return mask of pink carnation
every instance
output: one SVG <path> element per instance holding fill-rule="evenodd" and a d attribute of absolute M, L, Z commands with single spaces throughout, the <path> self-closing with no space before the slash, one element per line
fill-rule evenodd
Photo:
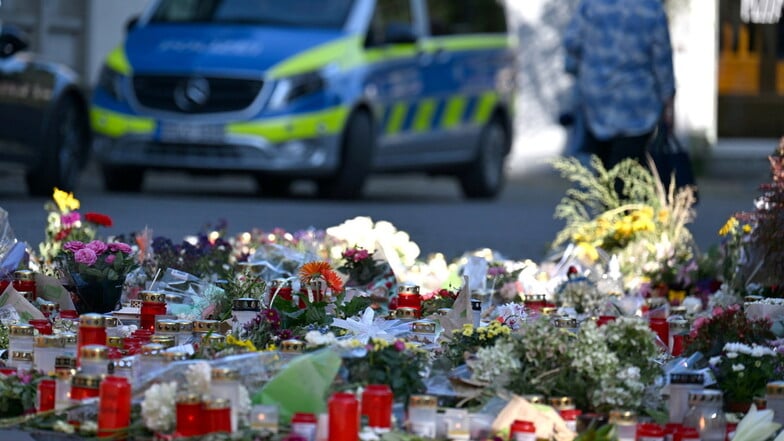
<path fill-rule="evenodd" d="M 127 244 L 120 242 L 114 242 L 108 244 L 108 248 L 111 252 L 115 252 L 119 251 L 123 253 L 128 254 L 132 251 L 131 247 Z"/>
<path fill-rule="evenodd" d="M 96 262 L 97 258 L 96 252 L 91 249 L 87 248 L 83 248 L 74 252 L 74 257 L 76 262 L 90 266 L 91 266 Z"/>
<path fill-rule="evenodd" d="M 113 264 L 116 258 L 117 257 L 113 254 L 108 254 L 105 259 L 105 263 L 109 264 L 109 265 Z"/>
<path fill-rule="evenodd" d="M 96 256 L 104 253 L 107 249 L 107 244 L 100 240 L 94 240 L 85 245 L 85 247 L 95 252 Z"/>
<path fill-rule="evenodd" d="M 63 245 L 63 249 L 73 252 L 75 252 L 85 247 L 84 243 L 80 241 L 70 241 Z"/>
<path fill-rule="evenodd" d="M 72 212 L 65 214 L 61 215 L 61 222 L 64 226 L 68 227 L 73 225 L 81 220 L 81 215 L 77 212 Z"/>
<path fill-rule="evenodd" d="M 359 261 L 366 259 L 370 256 L 368 251 L 364 249 L 359 249 L 354 256 L 354 261 L 358 262 Z"/>

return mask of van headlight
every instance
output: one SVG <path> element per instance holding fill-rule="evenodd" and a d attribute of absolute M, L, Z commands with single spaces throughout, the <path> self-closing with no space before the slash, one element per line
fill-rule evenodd
<path fill-rule="evenodd" d="M 123 82 L 126 77 L 108 66 L 104 65 L 100 73 L 97 85 L 97 87 L 104 90 L 114 99 L 118 101 L 125 101 L 123 94 Z"/>
<path fill-rule="evenodd" d="M 268 106 L 271 109 L 278 109 L 283 107 L 298 99 L 323 91 L 325 88 L 325 80 L 320 72 L 311 72 L 303 74 L 277 79 L 272 93 Z"/>

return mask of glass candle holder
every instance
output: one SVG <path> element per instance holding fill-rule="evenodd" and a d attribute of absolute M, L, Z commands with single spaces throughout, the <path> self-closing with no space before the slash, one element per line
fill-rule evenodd
<path fill-rule="evenodd" d="M 203 408 L 203 403 L 201 397 L 197 394 L 182 394 L 177 397 L 176 402 L 176 436 L 189 437 L 202 436 L 205 432 L 205 422 Z"/>
<path fill-rule="evenodd" d="M 704 381 L 703 374 L 698 372 L 683 372 L 679 373 L 670 373 L 669 380 L 669 387 L 670 391 L 668 400 L 669 418 L 669 423 L 681 423 L 689 408 L 689 392 L 695 390 L 702 390 Z"/>
<path fill-rule="evenodd" d="M 530 421 L 520 420 L 515 420 L 512 424 L 510 428 L 510 441 L 536 441 L 536 431 L 534 423 Z"/>
<path fill-rule="evenodd" d="M 281 298 L 289 302 L 293 301 L 293 291 L 292 282 L 284 279 L 276 279 L 271 281 L 267 295 L 266 304 L 271 305 L 271 303 L 275 301 L 275 298 Z"/>
<path fill-rule="evenodd" d="M 780 424 L 784 423 L 784 381 L 767 382 L 766 389 L 766 396 L 765 394 L 767 408 L 774 411 L 774 421 Z"/>
<path fill-rule="evenodd" d="M 99 389 L 98 424 L 98 436 L 102 438 L 107 437 L 115 439 L 120 435 L 127 431 L 130 425 L 131 415 L 131 385 L 125 378 L 116 376 L 107 376 L 101 383 Z"/>
<path fill-rule="evenodd" d="M 315 441 L 318 424 L 318 418 L 315 414 L 309 413 L 295 413 L 292 417 L 290 422 L 291 426 L 291 433 L 300 436 L 308 441 Z"/>
<path fill-rule="evenodd" d="M 449 440 L 468 441 L 470 438 L 470 422 L 467 410 L 463 409 L 446 409 L 444 416 L 444 420 L 446 424 L 446 435 Z"/>
<path fill-rule="evenodd" d="M 251 429 L 259 431 L 267 431 L 276 434 L 278 433 L 279 419 L 279 407 L 276 405 L 256 405 L 252 407 L 251 414 L 250 425 Z M 292 421 L 292 434 L 293 432 L 293 423 Z"/>
<path fill-rule="evenodd" d="M 650 317 L 649 320 L 649 328 L 656 334 L 663 345 L 668 345 L 670 340 L 669 339 L 669 325 L 665 318 Z"/>
<path fill-rule="evenodd" d="M 109 348 L 104 345 L 85 345 L 80 350 L 80 356 L 79 360 L 82 373 L 92 375 L 105 375 L 108 373 L 109 365 Z"/>
<path fill-rule="evenodd" d="M 422 303 L 422 299 L 419 286 L 413 285 L 403 285 L 398 288 L 397 301 L 397 307 L 398 309 L 402 307 L 407 308 L 413 308 L 416 312 L 416 318 L 419 318 L 421 314 Z"/>
<path fill-rule="evenodd" d="M 149 343 L 141 346 L 138 367 L 139 367 L 138 372 L 141 374 L 146 374 L 160 369 L 164 367 L 163 354 L 166 348 L 162 345 L 154 343 Z"/>
<path fill-rule="evenodd" d="M 183 345 L 190 344 L 194 343 L 193 325 L 193 321 L 183 319 L 179 319 L 175 321 L 178 325 L 177 340 L 177 345 Z"/>
<path fill-rule="evenodd" d="M 391 428 L 392 412 L 394 397 L 393 393 L 389 385 L 383 384 L 369 384 L 364 390 L 362 396 L 362 415 L 367 417 L 367 426 L 376 429 L 387 430 Z"/>
<path fill-rule="evenodd" d="M 674 317 L 674 318 L 669 319 L 668 323 L 669 329 L 669 346 L 670 354 L 674 357 L 679 357 L 683 352 L 683 346 L 684 338 L 690 333 L 690 325 L 687 319 Z"/>
<path fill-rule="evenodd" d="M 426 438 L 435 438 L 436 434 L 437 406 L 437 401 L 435 397 L 430 395 L 412 395 L 409 399 L 409 403 L 407 417 L 407 425 L 410 432 L 416 435 Z"/>
<path fill-rule="evenodd" d="M 61 354 L 64 348 L 64 340 L 58 335 L 40 335 L 35 337 L 34 358 L 34 365 L 36 369 L 46 374 L 54 373 L 55 368 L 55 363 L 57 356 Z"/>
<path fill-rule="evenodd" d="M 616 433 L 618 441 L 636 441 L 637 417 L 635 412 L 627 410 L 611 410 L 609 416 L 609 423 L 614 425 L 616 429 Z"/>
<path fill-rule="evenodd" d="M 79 372 L 73 375 L 72 378 L 70 396 L 71 400 L 77 402 L 90 398 L 94 398 L 99 396 L 99 388 L 102 376 L 98 375 L 92 375 Z"/>
<path fill-rule="evenodd" d="M 102 314 L 88 313 L 79 316 L 78 338 L 77 349 L 77 357 L 82 347 L 88 345 L 105 345 L 107 340 L 107 335 L 105 325 L 105 318 Z"/>
<path fill-rule="evenodd" d="M 59 335 L 63 338 L 64 344 L 63 355 L 67 355 L 72 357 L 76 359 L 78 354 L 77 350 L 78 346 L 78 334 L 71 332 L 61 332 Z"/>
<path fill-rule="evenodd" d="M 174 343 L 175 346 L 180 344 L 179 341 L 179 330 L 180 326 L 177 320 L 169 319 L 161 319 L 156 322 L 155 327 L 155 335 L 160 336 L 169 336 L 173 337 Z"/>
<path fill-rule="evenodd" d="M 39 300 L 38 304 L 38 308 L 46 318 L 53 321 L 59 319 L 59 304 L 54 302 L 46 301 L 41 301 Z"/>
<path fill-rule="evenodd" d="M 54 379 L 42 379 L 37 386 L 36 407 L 36 411 L 39 412 L 54 410 L 55 406 L 56 392 L 56 383 Z"/>
<path fill-rule="evenodd" d="M 248 298 L 238 298 L 233 301 L 232 308 L 232 327 L 234 332 L 238 334 L 243 330 L 245 325 L 249 323 L 256 317 L 260 310 L 260 302 L 258 299 Z"/>
<path fill-rule="evenodd" d="M 548 401 L 551 406 L 557 411 L 561 411 L 566 410 L 575 409 L 574 401 L 571 397 L 565 396 L 561 396 L 559 397 L 550 397 Z"/>
<path fill-rule="evenodd" d="M 359 436 L 360 414 L 359 403 L 354 394 L 339 392 L 332 395 L 328 401 L 328 427 L 329 441 L 359 441 Z"/>
<path fill-rule="evenodd" d="M 232 433 L 231 420 L 231 404 L 228 400 L 221 398 L 214 398 L 204 402 L 205 414 L 205 419 L 207 426 L 204 434 L 223 433 Z"/>
<path fill-rule="evenodd" d="M 723 410 L 723 393 L 718 390 L 712 390 L 704 389 L 702 390 L 693 390 L 689 392 L 689 409 L 683 419 L 683 426 L 697 429 L 700 433 L 700 437 L 702 441 L 723 441 L 726 435 L 726 428 L 727 424 L 725 414 Z"/>
<path fill-rule="evenodd" d="M 9 326 L 9 337 L 8 350 L 9 354 L 18 351 L 27 351 L 32 352 L 34 349 L 34 341 L 35 329 L 33 326 L 24 324 L 13 324 Z"/>
<path fill-rule="evenodd" d="M 219 329 L 220 323 L 216 320 L 194 320 L 193 323 L 193 331 L 194 339 L 196 343 L 200 343 L 205 336 L 209 334 L 215 333 L 219 333 Z"/>
<path fill-rule="evenodd" d="M 12 283 L 15 290 L 22 292 L 30 293 L 30 298 L 26 297 L 29 302 L 34 303 L 36 299 L 36 291 L 35 272 L 28 270 L 18 270 L 14 272 L 14 279 Z"/>
<path fill-rule="evenodd" d="M 240 379 L 239 371 L 229 368 L 213 368 L 211 372 L 211 386 L 210 390 L 211 394 L 214 398 L 221 398 L 227 400 L 231 406 L 231 432 L 236 432 L 238 426 L 239 418 L 238 411 Z"/>
<path fill-rule="evenodd" d="M 72 379 L 76 372 L 74 369 L 60 369 L 55 371 L 55 381 L 56 385 L 55 396 L 55 410 L 61 410 L 67 408 L 71 405 L 71 391 Z"/>
<path fill-rule="evenodd" d="M 11 366 L 17 369 L 17 371 L 28 371 L 34 369 L 34 351 L 15 351 L 10 353 L 10 362 Z"/>
<path fill-rule="evenodd" d="M 155 331 L 156 316 L 163 315 L 167 313 L 165 297 L 164 293 L 152 291 L 143 291 L 138 295 L 142 301 L 140 312 L 140 328 L 151 332 Z"/>
<path fill-rule="evenodd" d="M 665 441 L 665 432 L 664 428 L 657 424 L 651 423 L 642 423 L 637 425 L 637 441 Z"/>

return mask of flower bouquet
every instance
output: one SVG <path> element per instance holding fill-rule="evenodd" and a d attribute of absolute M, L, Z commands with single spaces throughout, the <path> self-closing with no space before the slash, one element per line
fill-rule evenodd
<path fill-rule="evenodd" d="M 69 241 L 63 247 L 64 251 L 61 255 L 63 260 L 63 265 L 73 282 L 76 298 L 74 303 L 80 313 L 93 312 L 103 313 L 112 311 L 119 302 L 125 277 L 136 265 L 131 247 L 127 244 L 120 242 L 106 242 L 99 240 L 93 240 L 86 244 L 79 241 Z"/>
<path fill-rule="evenodd" d="M 776 378 L 782 366 L 782 356 L 769 347 L 754 344 L 750 345 L 739 343 L 726 343 L 721 354 L 710 359 L 710 364 L 716 376 L 719 386 L 724 393 L 725 405 L 743 404 L 743 412 L 750 406 L 754 398 L 764 395 L 766 384 Z M 728 410 L 732 410 L 729 406 Z"/>

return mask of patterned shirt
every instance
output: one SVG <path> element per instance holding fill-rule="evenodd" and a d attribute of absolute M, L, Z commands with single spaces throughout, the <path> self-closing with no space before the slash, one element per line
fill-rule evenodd
<path fill-rule="evenodd" d="M 564 35 L 567 71 L 576 75 L 586 120 L 591 131 L 598 139 L 607 139 L 618 136 L 637 136 L 651 131 L 659 120 L 665 104 L 675 93 L 672 53 L 667 18 L 661 0 L 582 0 Z"/>

